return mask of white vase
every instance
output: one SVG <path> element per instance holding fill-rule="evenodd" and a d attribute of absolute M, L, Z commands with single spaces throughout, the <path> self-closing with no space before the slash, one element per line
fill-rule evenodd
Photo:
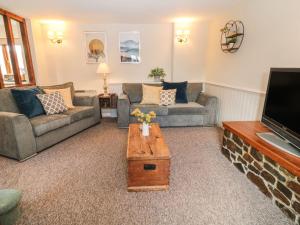
<path fill-rule="evenodd" d="M 143 123 L 142 128 L 142 135 L 145 136 L 149 136 L 149 126 L 150 128 L 149 124 L 145 123 Z"/>
<path fill-rule="evenodd" d="M 154 78 L 154 82 L 160 82 L 161 80 L 162 79 L 158 76 L 155 76 Z"/>

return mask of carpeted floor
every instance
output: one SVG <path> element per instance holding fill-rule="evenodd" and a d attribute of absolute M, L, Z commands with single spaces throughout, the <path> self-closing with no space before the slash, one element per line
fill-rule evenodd
<path fill-rule="evenodd" d="M 172 154 L 170 191 L 164 192 L 128 193 L 126 189 L 126 161 L 127 129 L 117 129 L 115 122 L 106 121 L 99 125 L 91 128 L 39 154 L 35 157 L 22 163 L 0 157 L 0 188 L 17 188 L 23 191 L 23 196 L 21 204 L 23 213 L 18 225 L 137 225 L 288 225 L 292 224 L 277 207 L 272 204 L 263 194 L 220 153 L 221 131 L 215 128 L 173 128 L 163 129 L 164 136 Z"/>

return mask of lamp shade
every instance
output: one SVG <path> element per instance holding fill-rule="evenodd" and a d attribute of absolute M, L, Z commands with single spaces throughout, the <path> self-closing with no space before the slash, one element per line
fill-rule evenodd
<path fill-rule="evenodd" d="M 110 72 L 110 70 L 107 64 L 105 63 L 100 63 L 97 69 L 96 73 L 101 74 L 109 74 Z"/>

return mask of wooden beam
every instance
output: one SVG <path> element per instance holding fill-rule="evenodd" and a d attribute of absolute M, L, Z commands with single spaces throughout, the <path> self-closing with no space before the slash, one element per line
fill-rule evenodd
<path fill-rule="evenodd" d="M 22 86 L 22 81 L 20 73 L 18 61 L 15 46 L 15 44 L 13 32 L 11 21 L 11 19 L 6 16 L 3 17 L 7 38 L 7 40 L 10 52 L 10 56 L 11 58 L 14 75 L 15 82 L 16 86 Z"/>
<path fill-rule="evenodd" d="M 24 20 L 24 18 L 17 15 L 1 8 L 0 9 L 0 14 L 5 15 L 3 16 L 7 16 L 20 22 L 23 22 Z"/>
<path fill-rule="evenodd" d="M 26 23 L 25 19 L 15 14 L 0 8 L 0 13 L 3 17 L 7 40 L 7 43 L 9 47 L 9 53 L 11 61 L 11 63 L 14 75 L 15 85 L 18 86 L 36 85 L 33 63 L 30 48 Z M 24 52 L 27 70 L 28 76 L 28 84 L 23 84 L 16 52 L 15 41 L 12 26 L 12 20 L 19 22 Z M 1 74 L 0 81 L 0 88 L 1 88 L 5 87 L 4 82 L 4 80 Z"/>
<path fill-rule="evenodd" d="M 4 88 L 4 82 L 3 75 L 0 67 L 0 89 Z"/>
<path fill-rule="evenodd" d="M 29 83 L 34 85 L 36 84 L 34 71 L 32 58 L 31 54 L 30 47 L 27 30 L 26 21 L 23 22 L 25 23 L 20 23 L 20 27 L 21 31 L 23 45 L 24 47 L 25 59 L 27 67 L 28 75 L 29 79 Z"/>

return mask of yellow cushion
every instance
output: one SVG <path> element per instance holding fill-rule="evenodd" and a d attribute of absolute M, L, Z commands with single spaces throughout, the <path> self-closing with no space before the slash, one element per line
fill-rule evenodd
<path fill-rule="evenodd" d="M 143 98 L 141 103 L 139 104 L 160 104 L 160 92 L 162 89 L 162 87 L 161 87 L 146 85 L 143 84 Z"/>
<path fill-rule="evenodd" d="M 64 100 L 64 104 L 70 109 L 75 108 L 73 104 L 71 94 L 71 90 L 69 86 L 68 88 L 60 89 L 43 89 L 43 90 L 46 94 L 55 93 L 53 92 L 58 92 L 62 95 Z"/>

